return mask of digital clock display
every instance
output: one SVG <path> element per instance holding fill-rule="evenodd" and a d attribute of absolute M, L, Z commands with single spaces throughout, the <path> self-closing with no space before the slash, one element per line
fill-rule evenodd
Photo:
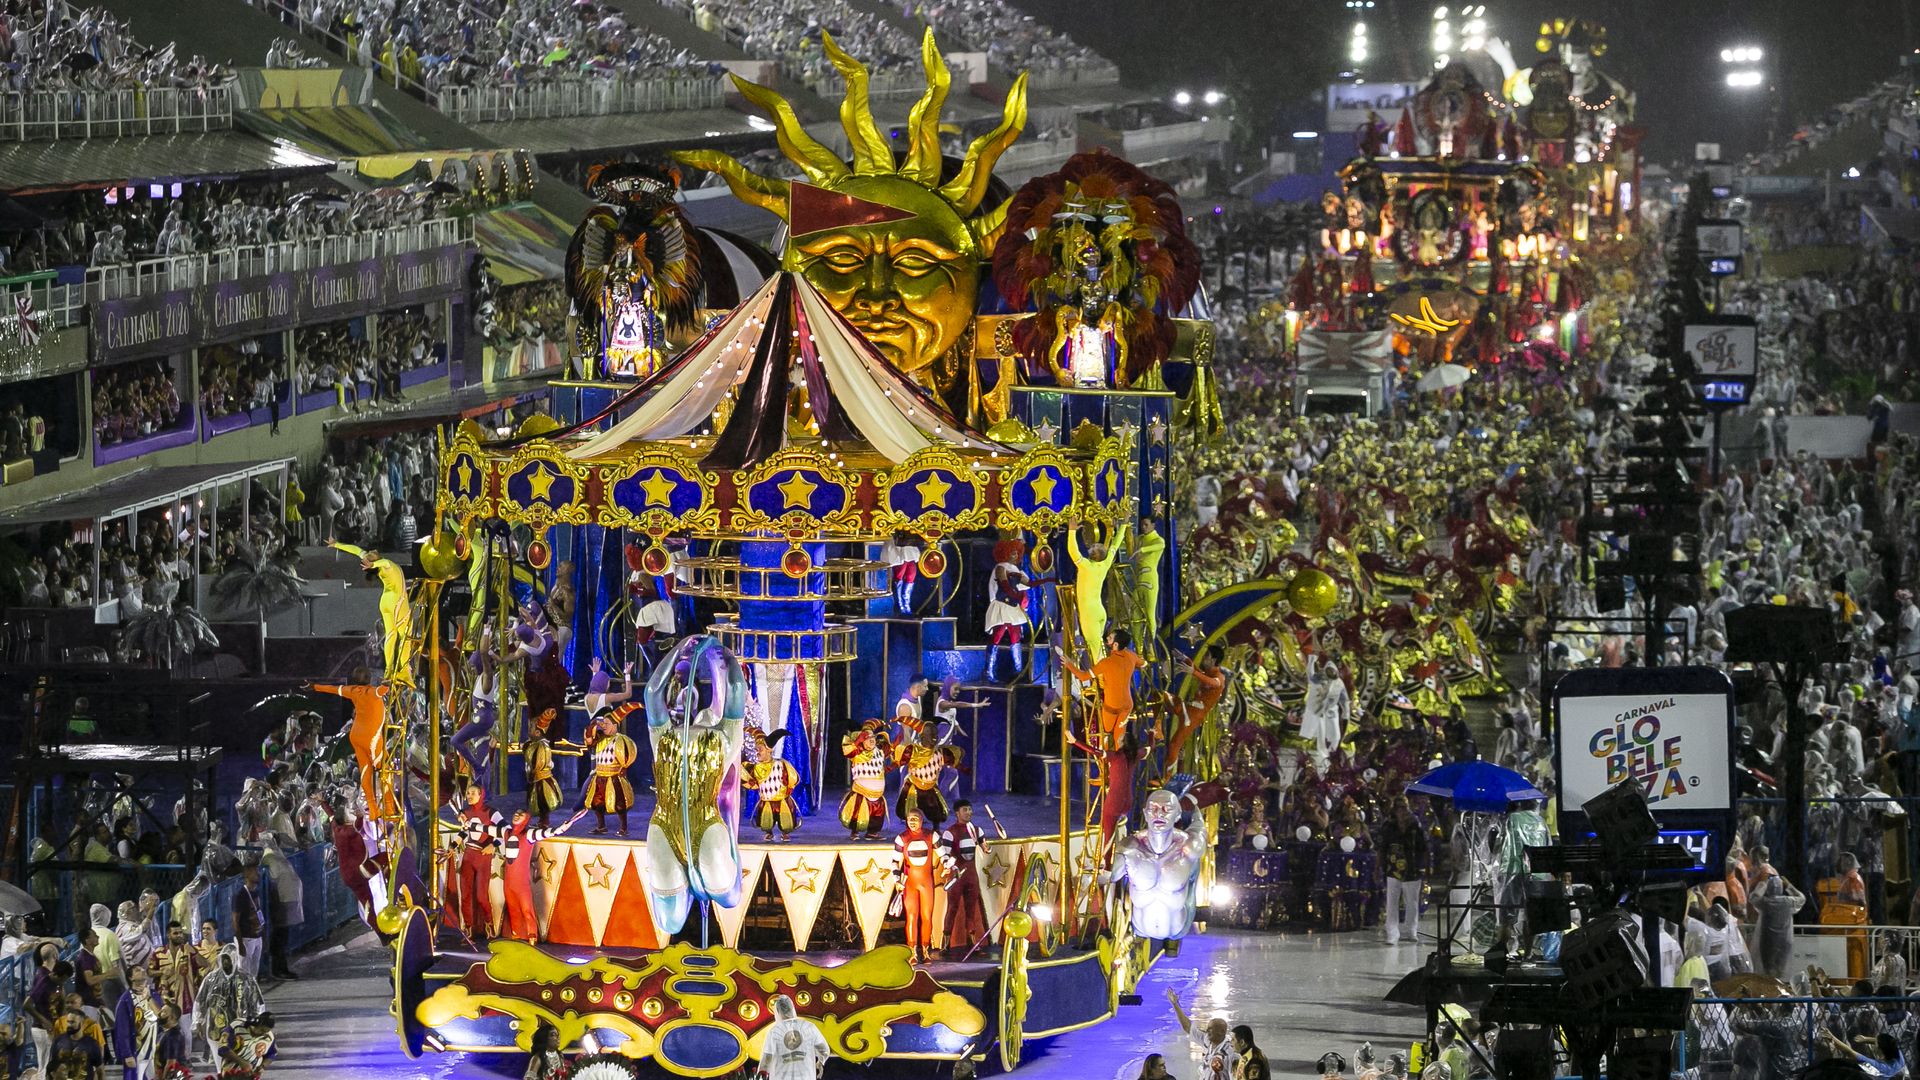
<path fill-rule="evenodd" d="M 1749 387 L 1746 382 L 1738 380 L 1713 380 L 1701 383 L 1701 397 L 1704 402 L 1720 404 L 1742 404 L 1748 400 Z"/>
<path fill-rule="evenodd" d="M 1740 262 L 1738 258 L 1717 257 L 1707 260 L 1707 268 L 1710 275 L 1715 276 L 1729 276 L 1739 272 Z"/>
<path fill-rule="evenodd" d="M 1662 829 L 1654 842 L 1678 846 L 1687 851 L 1694 861 L 1694 870 L 1709 870 L 1719 865 L 1718 835 L 1714 830 L 1700 829 Z M 1595 834 L 1589 832 L 1584 834 L 1584 840 L 1593 841 L 1597 839 Z"/>

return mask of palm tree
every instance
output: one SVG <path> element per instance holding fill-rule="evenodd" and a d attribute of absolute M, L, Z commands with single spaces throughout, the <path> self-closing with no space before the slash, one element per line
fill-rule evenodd
<path fill-rule="evenodd" d="M 252 543 L 244 540 L 237 543 L 227 569 L 212 583 L 211 592 L 219 610 L 234 612 L 252 610 L 256 613 L 259 629 L 261 672 L 266 671 L 266 618 L 267 612 L 299 601 L 305 582 L 292 565 L 280 559 L 267 557 Z"/>
<path fill-rule="evenodd" d="M 184 656 L 190 661 L 200 647 L 218 648 L 219 642 L 206 619 L 190 604 L 180 603 L 171 607 L 159 606 L 149 607 L 123 624 L 121 643 L 124 649 L 137 652 L 149 661 L 171 671 L 177 657 Z"/>

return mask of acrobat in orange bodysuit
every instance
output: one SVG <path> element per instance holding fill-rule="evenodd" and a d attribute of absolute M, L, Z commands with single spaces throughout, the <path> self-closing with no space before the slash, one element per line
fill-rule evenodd
<path fill-rule="evenodd" d="M 1131 636 L 1126 630 L 1116 629 L 1108 632 L 1105 639 L 1107 654 L 1092 664 L 1091 670 L 1081 668 L 1062 653 L 1062 666 L 1076 678 L 1097 683 L 1101 699 L 1099 725 L 1103 749 L 1117 745 L 1118 735 L 1133 711 L 1132 681 L 1135 673 L 1144 666 L 1144 660 L 1131 649 Z"/>
<path fill-rule="evenodd" d="M 915 962 L 923 962 L 932 944 L 934 925 L 933 915 L 937 837 L 926 828 L 923 816 L 916 808 L 906 812 L 906 828 L 895 840 L 894 869 L 899 890 L 895 900 L 896 912 L 904 908 L 907 942 Z"/>

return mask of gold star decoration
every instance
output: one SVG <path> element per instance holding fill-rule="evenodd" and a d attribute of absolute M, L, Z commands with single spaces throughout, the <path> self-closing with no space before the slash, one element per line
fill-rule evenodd
<path fill-rule="evenodd" d="M 1043 467 L 1030 474 L 1030 486 L 1033 492 L 1036 504 L 1042 506 L 1051 506 L 1055 489 L 1058 482 L 1051 471 Z"/>
<path fill-rule="evenodd" d="M 866 866 L 855 872 L 854 876 L 858 880 L 862 892 L 871 893 L 879 893 L 887 891 L 892 876 L 889 870 L 870 857 Z"/>
<path fill-rule="evenodd" d="M 531 497 L 536 500 L 549 501 L 551 489 L 559 475 L 551 470 L 544 461 L 536 464 L 533 470 L 528 477 L 528 484 Z"/>
<path fill-rule="evenodd" d="M 1120 438 L 1123 446 L 1131 446 L 1138 431 L 1138 427 L 1129 420 L 1116 427 L 1113 432 Z"/>
<path fill-rule="evenodd" d="M 1050 419 L 1043 419 L 1040 424 L 1031 430 L 1041 443 L 1053 443 L 1059 429 Z"/>
<path fill-rule="evenodd" d="M 998 848 L 987 847 L 987 855 L 980 867 L 990 888 L 1000 888 L 1004 886 L 1011 864 Z"/>
<path fill-rule="evenodd" d="M 785 872 L 789 879 L 789 890 L 795 892 L 818 892 L 817 879 L 821 869 L 810 866 L 804 856 L 792 867 L 788 868 Z"/>
<path fill-rule="evenodd" d="M 1149 471 L 1152 480 L 1159 482 L 1164 481 L 1166 472 L 1166 467 L 1164 462 L 1156 461 L 1151 464 Z"/>
<path fill-rule="evenodd" d="M 1182 638 L 1192 645 L 1197 647 L 1206 637 L 1206 633 L 1198 622 L 1189 622 L 1186 627 L 1181 633 Z"/>
<path fill-rule="evenodd" d="M 588 879 L 588 887 L 593 888 L 605 889 L 610 888 L 610 879 L 614 867 L 605 860 L 603 854 L 596 853 L 593 860 L 583 867 Z"/>
<path fill-rule="evenodd" d="M 812 496 L 819 486 L 808 480 L 804 473 L 796 471 L 785 481 L 775 486 L 783 498 L 783 509 L 810 508 Z"/>
<path fill-rule="evenodd" d="M 537 853 L 541 864 L 541 877 L 543 881 L 549 884 L 553 883 L 557 876 L 560 864 L 560 860 L 545 845 L 541 845 Z"/>
<path fill-rule="evenodd" d="M 644 491 L 645 499 L 644 505 L 648 507 L 669 507 L 672 495 L 677 485 L 661 469 L 655 468 L 648 479 L 640 481 L 638 486 Z"/>
<path fill-rule="evenodd" d="M 914 488 L 921 498 L 923 510 L 943 507 L 949 492 L 953 485 L 938 471 L 929 471 L 923 481 Z"/>
<path fill-rule="evenodd" d="M 1148 425 L 1150 441 L 1155 444 L 1162 444 L 1166 441 L 1167 426 L 1161 417 L 1155 415 Z"/>
<path fill-rule="evenodd" d="M 479 489 L 479 471 L 475 465 L 472 458 L 463 456 L 458 471 L 461 478 L 461 491 L 477 494 Z"/>
<path fill-rule="evenodd" d="M 1152 500 L 1153 511 L 1154 517 L 1164 517 L 1166 502 L 1164 496 L 1160 494 L 1155 494 Z"/>

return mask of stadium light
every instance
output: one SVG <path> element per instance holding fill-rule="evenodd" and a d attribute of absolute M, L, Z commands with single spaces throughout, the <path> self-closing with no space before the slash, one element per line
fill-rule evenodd
<path fill-rule="evenodd" d="M 1225 95 L 1219 90 L 1209 89 L 1204 93 L 1203 98 L 1204 103 L 1210 106 L 1214 106 L 1220 104 Z"/>
<path fill-rule="evenodd" d="M 1764 79 L 1763 74 L 1756 70 L 1740 70 L 1727 73 L 1726 84 L 1729 88 L 1748 89 L 1762 86 Z"/>
<path fill-rule="evenodd" d="M 1184 90 L 1178 90 L 1173 96 L 1173 100 L 1175 104 L 1183 107 L 1191 105 L 1194 96 L 1188 91 Z"/>

